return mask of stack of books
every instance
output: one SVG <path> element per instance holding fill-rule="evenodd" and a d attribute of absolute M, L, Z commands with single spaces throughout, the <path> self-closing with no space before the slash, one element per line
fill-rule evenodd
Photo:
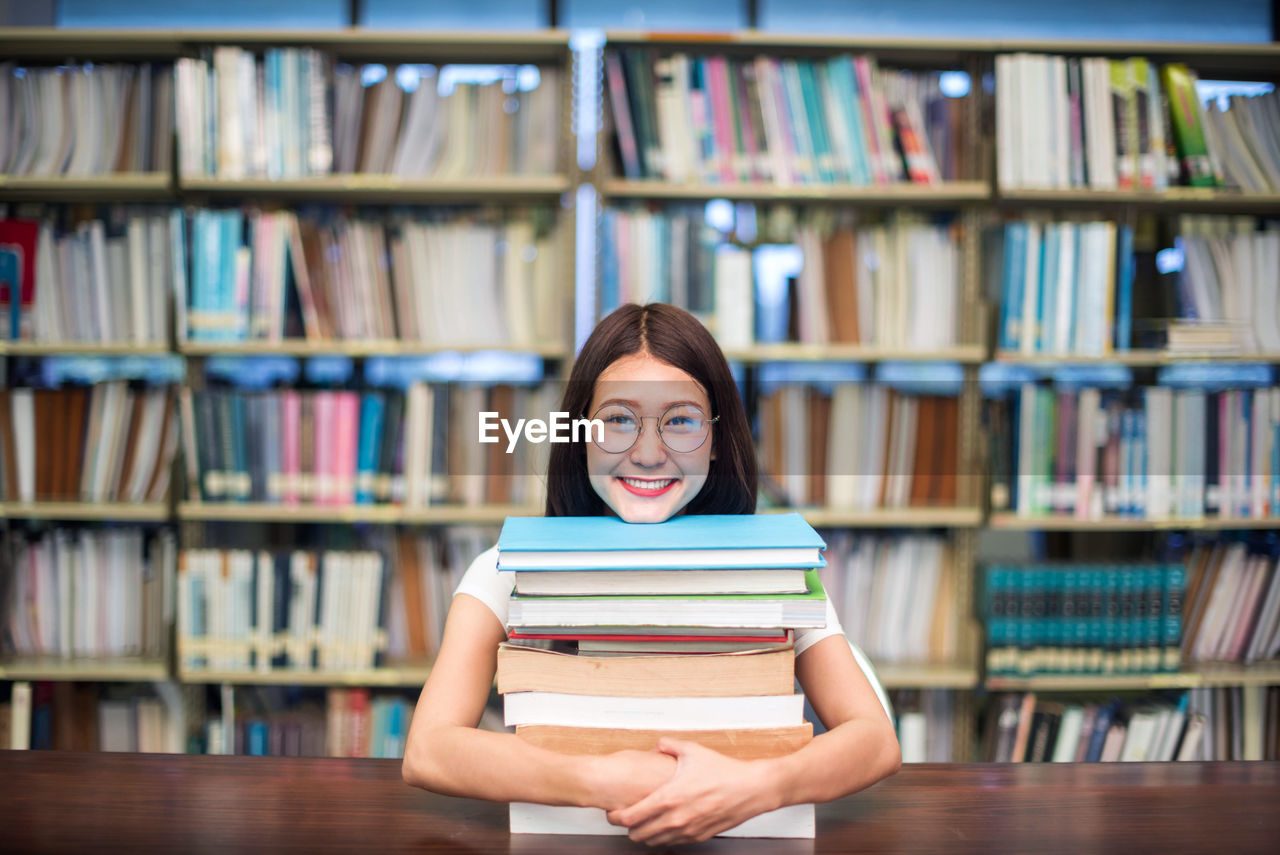
<path fill-rule="evenodd" d="M 515 572 L 509 615 L 510 639 L 498 652 L 498 691 L 504 695 L 506 724 L 532 744 L 565 753 L 604 754 L 626 749 L 651 750 L 663 736 L 694 741 L 732 757 L 746 760 L 782 756 L 800 748 L 812 739 L 812 726 L 803 720 L 803 696 L 795 693 L 793 630 L 826 626 L 827 598 L 818 577 L 824 542 L 798 513 L 761 516 L 687 516 L 654 525 L 629 524 L 613 518 L 507 518 L 499 542 L 498 570 Z M 510 812 L 512 833 L 626 833 L 608 824 L 601 810 L 513 803 Z M 760 815 L 722 834 L 747 837 L 813 837 L 813 805 L 794 805 Z M 549 640 L 577 650 L 570 654 L 540 648 Z"/>

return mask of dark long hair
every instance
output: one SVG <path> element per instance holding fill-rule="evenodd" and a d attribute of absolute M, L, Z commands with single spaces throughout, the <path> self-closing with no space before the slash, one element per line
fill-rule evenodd
<path fill-rule="evenodd" d="M 712 335 L 696 318 L 684 310 L 665 303 L 625 304 L 600 321 L 585 343 L 574 364 L 560 407 L 573 418 L 587 416 L 597 379 L 614 361 L 642 351 L 691 375 L 708 393 L 712 416 L 719 416 L 711 438 L 716 451 L 703 487 L 684 509 L 687 514 L 754 514 L 757 488 L 757 469 L 755 453 L 745 412 L 728 364 Z M 607 506 L 592 488 L 587 470 L 585 441 L 552 444 L 549 458 L 546 516 L 595 516 L 608 514 Z"/>

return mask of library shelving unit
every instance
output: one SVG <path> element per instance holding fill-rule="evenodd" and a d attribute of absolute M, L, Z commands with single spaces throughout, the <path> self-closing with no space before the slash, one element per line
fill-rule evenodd
<path fill-rule="evenodd" d="M 149 203 L 176 206 L 305 205 L 372 206 L 403 211 L 408 207 L 449 206 L 454 209 L 542 206 L 558 221 L 550 243 L 564 274 L 555 278 L 560 336 L 518 348 L 502 343 L 439 346 L 404 340 L 293 340 L 220 343 L 187 340 L 183 332 L 163 343 L 0 341 L 0 383 L 9 384 L 7 359 L 58 356 L 153 356 L 177 354 L 188 360 L 187 388 L 201 389 L 204 361 L 228 356 L 347 357 L 358 361 L 373 357 L 504 351 L 529 355 L 541 361 L 549 379 L 562 375 L 572 353 L 572 294 L 560 283 L 571 283 L 574 229 L 561 200 L 580 180 L 569 142 L 574 98 L 574 61 L 566 32 L 551 30 L 527 33 L 315 31 L 200 31 L 0 29 L 0 55 L 23 64 L 55 65 L 67 62 L 166 62 L 200 55 L 225 44 L 253 51 L 304 46 L 340 62 L 535 65 L 558 68 L 558 112 L 551 127 L 557 168 L 549 174 L 480 175 L 442 179 L 407 179 L 385 174 L 330 174 L 292 180 L 238 179 L 181 176 L 175 146 L 172 171 L 84 176 L 0 176 L 0 203 Z M 147 504 L 46 502 L 0 504 L 0 529 L 8 529 L 10 520 L 138 522 L 176 526 L 179 546 L 234 546 L 216 539 L 247 524 L 337 526 L 364 524 L 422 527 L 499 524 L 507 516 L 539 513 L 537 505 L 484 504 L 475 506 L 299 505 L 187 501 L 176 471 L 169 502 Z M 171 644 L 165 660 L 28 659 L 0 662 L 0 679 L 16 681 L 167 682 L 193 686 L 220 684 L 227 700 L 234 685 L 282 685 L 420 688 L 430 667 L 420 662 L 354 670 L 198 671 L 180 667 Z M 165 327 L 174 326 L 181 315 L 170 312 Z"/>
<path fill-rule="evenodd" d="M 723 200 L 819 210 L 915 211 L 952 214 L 960 229 L 958 345 L 928 351 L 848 345 L 773 344 L 727 351 L 750 372 L 770 362 L 948 362 L 962 365 L 965 379 L 959 405 L 959 496 L 955 507 L 845 511 L 833 508 L 802 508 L 814 526 L 848 529 L 944 529 L 952 546 L 955 608 L 962 652 L 955 662 L 881 666 L 882 681 L 891 688 L 956 690 L 956 760 L 973 756 L 976 690 L 1096 692 L 1280 684 L 1280 668 L 1262 667 L 1190 667 L 1173 674 L 984 677 L 980 665 L 981 631 L 973 618 L 978 536 L 983 529 L 1093 532 L 1280 528 L 1276 520 L 1028 518 L 986 511 L 977 370 L 982 362 L 1100 364 L 1152 368 L 1192 361 L 1280 363 L 1280 354 L 1201 355 L 1142 350 L 1092 357 L 998 353 L 989 343 L 980 233 L 995 217 L 1018 211 L 1090 213 L 1116 218 L 1187 213 L 1270 214 L 1280 208 L 1280 196 L 1177 187 L 1160 192 L 996 188 L 993 99 L 978 82 L 991 72 L 997 55 L 1024 52 L 1073 56 L 1147 57 L 1156 62 L 1185 62 L 1201 74 L 1280 80 L 1280 46 L 1175 43 L 851 38 L 760 33 L 696 34 L 607 33 L 604 48 L 573 52 L 566 33 L 395 33 L 359 31 L 89 31 L 0 29 L 0 55 L 18 61 L 161 61 L 198 55 L 212 46 L 307 47 L 352 62 L 462 62 L 543 63 L 563 68 L 556 174 L 419 182 L 378 175 L 331 175 L 286 181 L 179 178 L 177 171 L 85 177 L 0 176 L 0 202 L 163 202 L 171 204 L 307 203 L 358 204 L 550 204 L 571 218 L 565 202 L 580 185 L 589 183 L 602 203 L 650 206 Z M 657 51 L 750 56 L 824 57 L 840 53 L 865 54 L 898 68 L 965 71 L 973 84 L 964 118 L 966 172 L 963 179 L 924 185 L 768 184 L 623 180 L 612 167 L 607 124 L 595 142 L 595 166 L 584 172 L 578 167 L 571 114 L 580 62 L 602 74 L 602 51 L 619 47 L 650 47 Z M 506 516 L 538 512 L 531 506 L 276 505 L 182 501 L 152 505 L 45 503 L 0 505 L 0 518 L 133 521 L 179 523 L 180 545 L 205 542 L 205 529 L 227 523 L 440 525 L 497 523 Z M 427 666 L 407 665 L 352 672 L 189 671 L 171 662 L 21 662 L 0 663 L 0 680 L 176 680 L 182 683 L 415 687 L 425 679 Z M 401 341 L 298 341 L 217 344 L 189 341 L 167 345 L 0 342 L 0 366 L 9 358 L 66 354 L 178 353 L 193 362 L 225 355 L 342 356 L 357 358 L 438 351 Z M 567 321 L 564 340 L 524 348 L 566 373 L 573 349 Z M 565 260 L 576 259 L 573 228 L 562 222 L 559 250 Z M 573 317 L 575 303 L 567 288 L 559 309 L 565 321 Z M 586 108 L 607 113 L 609 93 L 602 85 L 599 102 Z"/>

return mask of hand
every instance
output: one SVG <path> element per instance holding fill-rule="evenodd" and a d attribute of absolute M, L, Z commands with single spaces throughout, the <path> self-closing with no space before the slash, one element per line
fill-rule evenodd
<path fill-rule="evenodd" d="M 591 778 L 593 791 L 596 795 L 595 805 L 606 810 L 614 810 L 635 804 L 670 779 L 676 768 L 676 761 L 669 755 L 656 750 L 650 751 L 626 750 L 592 758 Z"/>
<path fill-rule="evenodd" d="M 766 769 L 761 763 L 734 760 L 693 742 L 664 738 L 658 743 L 658 750 L 675 758 L 677 762 L 674 776 L 638 802 L 624 809 L 608 811 L 608 820 L 613 824 L 628 827 L 631 840 L 652 846 L 702 842 L 778 805 L 771 803 Z"/>

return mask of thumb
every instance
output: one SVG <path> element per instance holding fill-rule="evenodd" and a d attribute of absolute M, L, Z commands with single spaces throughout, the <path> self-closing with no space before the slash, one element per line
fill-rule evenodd
<path fill-rule="evenodd" d="M 670 737 L 663 737 L 659 739 L 656 747 L 658 751 L 678 759 L 688 755 L 702 748 L 698 743 L 686 740 L 678 739 Z"/>

